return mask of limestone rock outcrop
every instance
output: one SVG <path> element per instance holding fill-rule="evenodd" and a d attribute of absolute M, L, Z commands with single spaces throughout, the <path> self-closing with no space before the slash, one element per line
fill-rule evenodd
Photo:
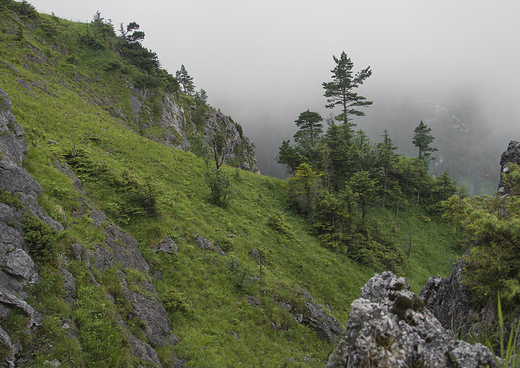
<path fill-rule="evenodd" d="M 239 126 L 233 122 L 231 118 L 218 111 L 209 109 L 205 115 L 203 127 L 198 129 L 188 118 L 193 112 L 189 109 L 185 109 L 177 102 L 174 94 L 167 93 L 163 96 L 161 118 L 156 122 L 150 121 L 140 124 L 145 134 L 147 129 L 153 125 L 157 125 L 164 131 L 161 137 L 146 135 L 151 139 L 169 146 L 188 151 L 192 149 L 188 138 L 190 134 L 201 134 L 207 142 L 211 142 L 219 131 L 225 139 L 224 162 L 229 164 L 238 165 L 241 169 L 259 173 L 256 157 L 256 150 L 252 141 L 244 135 Z M 151 92 L 146 89 L 141 90 L 131 87 L 131 103 L 133 120 L 138 121 L 141 110 L 147 108 L 145 102 Z"/>
<path fill-rule="evenodd" d="M 372 277 L 361 290 L 361 297 L 351 304 L 350 316 L 346 328 L 346 333 L 329 359 L 327 368 L 350 368 L 368 366 L 411 367 L 496 367 L 494 357 L 488 348 L 480 344 L 473 345 L 456 339 L 451 331 L 445 329 L 429 310 L 425 308 L 422 300 L 412 292 L 405 279 L 390 272 L 385 272 Z"/>
<path fill-rule="evenodd" d="M 501 173 L 505 173 L 509 172 L 510 168 L 509 169 L 509 164 L 513 164 L 520 165 L 520 142 L 516 141 L 510 141 L 507 150 L 502 153 L 500 163 L 501 169 Z M 509 191 L 503 180 L 501 175 L 498 187 L 498 194 L 502 196 L 507 195 Z"/>
<path fill-rule="evenodd" d="M 296 321 L 308 327 L 317 333 L 320 338 L 332 344 L 344 331 L 342 326 L 330 313 L 326 312 L 322 306 L 316 302 L 310 293 L 306 290 L 302 288 L 297 288 L 293 293 L 295 297 L 293 301 L 287 300 L 280 300 L 275 297 L 275 301 L 283 308 L 291 313 Z"/>

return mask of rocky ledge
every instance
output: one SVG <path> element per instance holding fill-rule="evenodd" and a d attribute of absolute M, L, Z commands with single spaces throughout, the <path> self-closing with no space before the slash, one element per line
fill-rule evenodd
<path fill-rule="evenodd" d="M 390 272 L 375 275 L 361 290 L 361 297 L 351 304 L 350 317 L 346 327 L 346 333 L 329 359 L 327 368 L 369 367 L 497 367 L 494 356 L 488 348 L 480 344 L 473 345 L 455 338 L 452 332 L 445 329 L 429 310 L 425 308 L 423 301 L 412 292 L 405 279 Z"/>

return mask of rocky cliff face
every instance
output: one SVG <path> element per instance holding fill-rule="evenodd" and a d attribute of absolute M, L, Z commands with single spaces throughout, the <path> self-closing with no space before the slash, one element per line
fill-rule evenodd
<path fill-rule="evenodd" d="M 421 299 L 413 293 L 403 277 L 399 278 L 389 271 L 382 274 L 376 274 L 361 290 L 361 297 L 352 303 L 350 315 L 346 328 L 346 333 L 329 359 L 327 368 L 365 367 L 496 367 L 494 357 L 488 348 L 480 344 L 473 345 L 456 339 L 451 332 L 444 327 L 424 305 Z"/>
<path fill-rule="evenodd" d="M 118 284 L 116 295 L 108 293 L 106 302 L 127 306 L 128 310 L 115 316 L 118 326 L 128 341 L 128 346 L 136 360 L 156 367 L 162 366 L 155 347 L 175 345 L 178 341 L 168 326 L 167 313 L 149 276 L 150 268 L 138 249 L 136 240 L 109 221 L 105 215 L 86 203 L 87 198 L 81 198 L 84 207 L 77 212 L 89 217 L 93 228 L 101 229 L 105 241 L 99 242 L 92 248 L 76 242 L 61 255 L 58 262 L 66 301 L 74 307 L 78 298 L 77 285 L 73 269 L 68 269 L 72 261 L 79 262 L 86 266 L 91 285 L 99 286 L 98 280 L 109 268 L 115 270 Z M 0 322 L 3 327 L 15 312 L 26 316 L 28 321 L 24 327 L 27 333 L 36 334 L 45 319 L 36 306 L 25 302 L 31 297 L 26 290 L 30 286 L 45 281 L 39 273 L 39 263 L 33 257 L 33 251 L 24 238 L 25 232 L 21 223 L 26 212 L 39 219 L 57 231 L 63 230 L 63 226 L 49 217 L 38 203 L 38 195 L 42 190 L 39 183 L 22 168 L 22 160 L 27 150 L 22 127 L 17 124 L 11 112 L 11 103 L 6 93 L 0 89 L 0 187 L 4 200 L 0 202 Z M 30 346 L 25 342 L 14 339 L 0 326 L 0 346 L 5 366 L 12 367 L 22 364 L 31 364 L 32 351 L 39 349 L 53 349 L 48 346 Z M 82 327 L 66 321 L 59 321 L 63 328 L 70 332 L 69 336 L 81 346 L 77 331 Z M 136 273 L 143 276 L 136 280 L 128 276 Z M 134 324 L 138 321 L 139 329 L 130 326 L 130 321 Z M 175 359 L 175 366 L 182 366 L 181 362 Z M 70 171 L 65 170 L 70 175 L 74 175 Z"/>
<path fill-rule="evenodd" d="M 505 173 L 509 172 L 509 164 L 513 164 L 520 165 L 520 143 L 516 141 L 510 141 L 507 150 L 502 153 L 500 162 L 501 168 L 501 173 Z M 498 194 L 502 196 L 506 195 L 510 192 L 507 187 L 503 181 L 501 176 L 498 187 Z"/>
<path fill-rule="evenodd" d="M 225 137 L 225 163 L 239 167 L 244 170 L 260 173 L 257 165 L 256 150 L 252 141 L 244 135 L 240 128 L 227 116 L 218 111 L 208 108 L 204 115 L 202 128 L 195 125 L 190 117 L 195 114 L 196 106 L 192 105 L 186 111 L 176 100 L 176 95 L 167 92 L 162 99 L 162 109 L 160 120 L 156 121 L 150 118 L 143 127 L 143 132 L 149 138 L 166 145 L 187 151 L 191 150 L 189 135 L 198 134 L 203 136 L 207 142 L 211 142 L 218 132 Z M 146 102 L 149 98 L 149 91 L 131 87 L 132 120 L 137 121 L 142 111 L 148 109 Z M 162 135 L 150 135 L 146 130 L 154 125 L 161 127 Z"/>

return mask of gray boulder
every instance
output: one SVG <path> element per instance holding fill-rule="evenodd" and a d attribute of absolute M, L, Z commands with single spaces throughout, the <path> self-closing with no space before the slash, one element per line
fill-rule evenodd
<path fill-rule="evenodd" d="M 445 329 L 429 310 L 425 308 L 422 300 L 412 292 L 405 279 L 385 271 L 383 274 L 377 274 L 361 289 L 361 297 L 351 304 L 350 316 L 346 328 L 346 333 L 329 359 L 327 368 L 374 366 L 386 367 L 496 367 L 494 356 L 488 348 L 480 344 L 473 345 L 456 339 L 450 331 Z"/>
<path fill-rule="evenodd" d="M 459 332 L 465 335 L 471 330 L 478 333 L 479 330 L 488 330 L 496 321 L 497 311 L 495 303 L 490 302 L 484 307 L 477 307 L 470 301 L 473 299 L 469 288 L 463 284 L 463 277 L 465 264 L 466 264 L 464 256 L 455 265 L 450 276 L 444 279 L 440 276 L 431 277 L 421 291 L 419 296 L 424 302 L 426 308 L 435 316 L 445 329 Z"/>
<path fill-rule="evenodd" d="M 1 263 L 3 266 L 2 270 L 6 273 L 15 277 L 23 280 L 28 281 L 34 272 L 34 263 L 30 256 L 22 249 L 16 249 L 6 254 L 1 260 Z"/>
<path fill-rule="evenodd" d="M 276 300 L 277 304 L 291 313 L 297 322 L 307 326 L 312 330 L 316 332 L 320 338 L 330 343 L 334 342 L 344 331 L 342 325 L 330 314 L 325 311 L 321 305 L 317 303 L 309 292 L 303 288 L 299 288 L 293 292 L 296 300 Z"/>
<path fill-rule="evenodd" d="M 164 242 L 159 245 L 157 251 L 170 254 L 177 253 L 178 249 L 177 244 L 168 236 Z"/>
<path fill-rule="evenodd" d="M 213 248 L 209 240 L 201 236 L 197 233 L 195 233 L 195 241 L 200 248 L 206 250 L 212 250 Z"/>

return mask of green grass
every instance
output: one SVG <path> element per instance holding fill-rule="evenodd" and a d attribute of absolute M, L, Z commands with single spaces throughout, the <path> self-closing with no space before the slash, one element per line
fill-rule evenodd
<path fill-rule="evenodd" d="M 87 26 L 42 15 L 43 19 L 54 24 L 60 31 L 53 34 L 51 43 L 65 46 L 75 57 L 74 63 L 41 42 L 43 30 L 25 31 L 23 40 L 15 46 L 0 43 L 2 55 L 19 70 L 18 76 L 0 63 L 0 84 L 12 99 L 13 113 L 25 130 L 30 149 L 24 164 L 44 189 L 38 200 L 50 216 L 64 224 L 69 237 L 89 248 L 105 240 L 103 229 L 93 227 L 87 213 L 78 215 L 81 206 L 73 181 L 58 168 L 66 164 L 74 150 L 80 153 L 74 162 L 89 201 L 138 240 L 140 250 L 145 258 L 162 277 L 153 280 L 159 294 L 169 307 L 169 324 L 181 343 L 172 350 L 177 357 L 189 359 L 189 367 L 212 366 L 308 366 L 303 357 L 310 359 L 310 366 L 322 367 L 335 346 L 320 340 L 314 332 L 295 322 L 291 315 L 273 302 L 273 296 L 297 303 L 291 290 L 301 286 L 307 289 L 319 304 L 330 306 L 333 315 L 344 325 L 347 321 L 351 302 L 359 296 L 359 290 L 376 271 L 353 262 L 343 255 L 324 249 L 309 231 L 308 222 L 288 209 L 283 181 L 224 166 L 222 170 L 232 178 L 236 193 L 226 210 L 211 204 L 209 190 L 204 183 L 205 163 L 192 154 L 164 146 L 139 135 L 137 123 L 125 121 L 126 128 L 109 114 L 113 106 L 131 118 L 130 91 L 125 85 L 135 71 L 116 55 L 92 51 L 73 41 Z M 55 354 L 64 366 L 103 366 L 103 361 L 115 366 L 132 366 L 128 342 L 116 322 L 116 313 L 127 313 L 129 306 L 119 297 L 120 289 L 115 268 L 96 276 L 102 287 L 96 288 L 89 283 L 85 265 L 72 261 L 69 266 L 78 283 L 78 299 L 74 310 L 57 311 L 53 306 L 64 305 L 56 270 L 42 276 L 55 282 L 45 282 L 36 288 L 49 287 L 36 298 L 55 319 L 47 318 L 41 336 L 55 339 L 59 348 Z M 446 276 L 457 253 L 454 235 L 450 228 L 435 219 L 420 221 L 428 216 L 420 207 L 410 206 L 404 210 L 396 241 L 412 236 L 412 257 L 401 267 L 414 291 L 418 293 L 429 277 L 439 273 Z M 221 243 L 240 260 L 241 265 L 251 267 L 254 276 L 259 276 L 259 267 L 247 254 L 253 249 L 260 249 L 265 257 L 262 294 L 256 277 L 245 284 L 245 291 L 236 289 L 234 276 L 227 270 L 225 257 L 198 248 L 194 240 L 195 232 L 211 241 Z M 156 218 L 136 213 L 131 194 L 146 189 L 148 184 L 153 188 L 157 206 Z M 392 211 L 376 208 L 371 211 L 371 220 L 381 222 L 381 230 L 392 236 L 396 220 Z M 37 47 L 57 64 L 39 65 L 29 62 L 25 57 L 27 43 Z M 57 326 L 65 318 L 77 323 L 80 348 L 69 341 Z M 155 248 L 169 235 L 178 244 L 179 252 L 175 255 L 155 253 Z M 272 225 L 273 214 L 283 215 L 283 222 L 293 233 L 281 231 Z M 118 60 L 126 67 L 117 71 L 104 70 L 110 60 Z M 256 296 L 264 304 L 260 308 L 247 304 L 246 295 Z M 36 82 L 48 92 L 33 86 L 30 91 L 17 82 L 20 78 L 28 82 Z M 127 279 L 138 282 L 144 275 L 130 272 Z M 168 349 L 159 349 L 164 364 L 169 362 Z M 38 355 L 38 362 L 50 358 L 52 354 L 44 351 Z M 13 36 L 1 33 L 2 40 L 13 42 Z M 99 106 L 88 101 L 108 101 L 109 105 Z M 189 98 L 181 97 L 180 103 L 189 108 Z M 11 194 L 1 195 L 5 200 L 15 201 Z M 105 298 L 108 291 L 114 296 L 114 303 Z"/>

